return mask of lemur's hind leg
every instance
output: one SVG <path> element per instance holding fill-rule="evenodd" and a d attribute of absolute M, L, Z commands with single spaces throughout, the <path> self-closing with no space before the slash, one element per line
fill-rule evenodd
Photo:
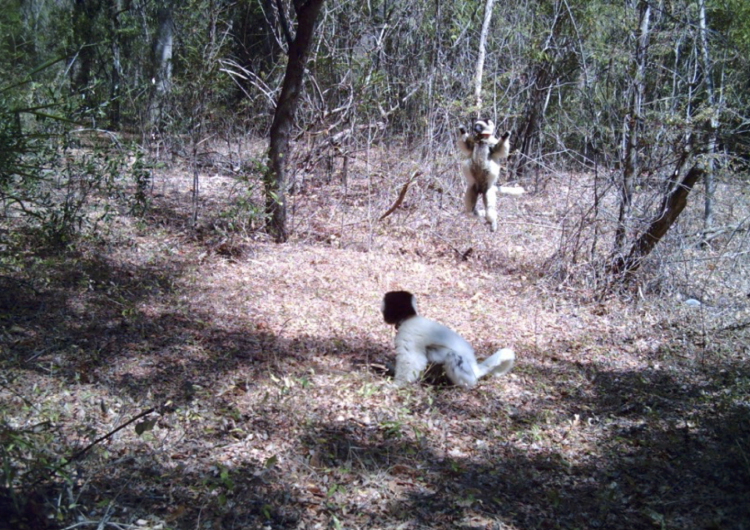
<path fill-rule="evenodd" d="M 476 185 L 468 185 L 465 193 L 464 200 L 464 209 L 466 214 L 477 216 L 479 215 L 478 204 L 478 200 L 479 194 L 478 194 Z"/>
<path fill-rule="evenodd" d="M 490 225 L 491 231 L 493 232 L 497 230 L 497 189 L 493 184 L 483 195 L 483 200 L 485 208 L 485 218 Z"/>

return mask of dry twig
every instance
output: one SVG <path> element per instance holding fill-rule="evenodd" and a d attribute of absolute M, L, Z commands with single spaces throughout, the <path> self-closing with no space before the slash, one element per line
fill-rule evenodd
<path fill-rule="evenodd" d="M 409 185 L 414 181 L 415 181 L 418 176 L 422 174 L 421 170 L 416 170 L 402 187 L 400 191 L 397 199 L 394 203 L 379 219 L 380 222 L 391 214 L 400 206 L 403 201 L 408 190 Z"/>

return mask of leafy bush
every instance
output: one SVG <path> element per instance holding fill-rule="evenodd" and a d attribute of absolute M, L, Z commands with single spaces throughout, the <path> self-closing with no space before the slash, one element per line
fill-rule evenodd
<path fill-rule="evenodd" d="M 97 130 L 73 128 L 76 124 L 66 117 L 74 113 L 73 107 L 65 97 L 49 95 L 51 103 L 30 105 L 23 100 L 33 98 L 34 86 L 29 80 L 0 89 L 0 205 L 2 212 L 0 219 L 16 228 L 22 225 L 39 231 L 45 243 L 57 247 L 63 247 L 70 243 L 89 222 L 105 220 L 113 209 L 107 198 L 115 197 L 122 200 L 133 213 L 143 213 L 146 206 L 145 188 L 149 178 L 148 166 L 137 152 L 131 164 L 131 150 L 97 146 L 97 141 L 92 148 L 80 149 L 78 135 L 92 136 L 97 140 L 103 133 Z M 96 216 L 92 216 L 92 200 L 95 196 L 103 198 Z M 130 192 L 126 188 L 132 184 L 136 188 Z M 122 174 L 132 179 L 121 179 Z"/>

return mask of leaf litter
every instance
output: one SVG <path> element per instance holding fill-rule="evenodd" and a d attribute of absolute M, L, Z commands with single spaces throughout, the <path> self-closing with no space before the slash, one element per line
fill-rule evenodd
<path fill-rule="evenodd" d="M 553 275 L 545 262 L 563 241 L 547 229 L 561 215 L 547 191 L 502 201 L 500 230 L 495 234 L 457 211 L 458 191 L 440 203 L 415 181 L 399 208 L 381 223 L 375 221 L 392 203 L 399 183 L 368 193 L 367 179 L 351 179 L 347 188 L 321 184 L 317 192 L 292 197 L 295 237 L 279 246 L 258 233 L 214 235 L 207 206 L 204 226 L 188 227 L 189 203 L 175 174 L 165 174 L 164 194 L 154 197 L 154 208 L 141 224 L 125 217 L 104 244 L 93 241 L 55 264 L 27 266 L 50 277 L 45 288 L 31 291 L 14 282 L 5 293 L 2 347 L 5 369 L 0 390 L 4 433 L 25 431 L 41 425 L 51 433 L 48 457 L 68 455 L 152 406 L 159 412 L 103 441 L 78 462 L 56 472 L 27 462 L 21 473 L 40 473 L 45 488 L 17 527 L 44 520 L 51 528 L 107 524 L 136 528 L 652 528 L 746 528 L 750 515 L 750 415 L 748 362 L 746 306 L 733 306 L 732 319 L 698 315 L 657 295 L 600 297 L 594 284 Z M 384 291 L 404 288 L 416 294 L 421 314 L 449 325 L 474 345 L 480 358 L 505 345 L 515 348 L 519 363 L 508 376 L 483 381 L 475 390 L 454 389 L 439 378 L 399 389 L 389 381 L 393 330 L 383 323 L 378 308 Z M 210 196 L 219 183 L 209 178 L 201 193 Z M 68 499 L 62 507 L 51 492 Z"/>

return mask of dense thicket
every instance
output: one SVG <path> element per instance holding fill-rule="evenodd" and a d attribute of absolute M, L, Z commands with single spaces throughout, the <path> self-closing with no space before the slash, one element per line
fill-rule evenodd
<path fill-rule="evenodd" d="M 211 127 L 224 133 L 227 122 L 258 133 L 266 133 L 285 64 L 286 32 L 294 32 L 292 21 L 282 23 L 276 3 L 259 0 L 228 1 L 192 0 L 187 2 L 120 0 L 111 3 L 100 0 L 17 0 L 5 3 L 0 14 L 3 80 L 18 80 L 49 59 L 65 57 L 65 61 L 34 79 L 48 90 L 15 89 L 14 94 L 28 99 L 50 97 L 49 90 L 75 95 L 75 114 L 95 126 L 141 132 L 145 126 L 185 134 L 191 116 L 201 107 L 211 116 Z M 328 2 L 319 25 L 315 53 L 310 59 L 307 98 L 298 127 L 385 123 L 388 137 L 424 137 L 437 142 L 453 132 L 455 120 L 469 115 L 473 71 L 483 6 L 475 2 Z M 637 3 L 541 1 L 496 6 L 489 38 L 485 83 L 487 108 L 481 109 L 517 131 L 535 130 L 545 151 L 560 149 L 617 160 L 634 68 L 639 11 Z M 646 52 L 643 124 L 650 139 L 702 127 L 713 109 L 708 108 L 707 80 L 711 79 L 720 116 L 722 145 L 739 152 L 746 141 L 743 118 L 747 113 L 748 55 L 750 51 L 749 8 L 742 0 L 708 1 L 705 6 L 706 42 L 701 41 L 700 2 L 664 2 L 652 5 L 651 33 Z M 667 142 L 643 142 L 646 160 L 659 155 Z M 158 119 L 151 121 L 146 112 L 161 95 L 168 98 Z M 163 61 L 171 61 L 170 73 L 165 74 Z M 168 37 L 169 57 L 162 52 Z M 704 46 L 709 56 L 704 65 Z"/>
<path fill-rule="evenodd" d="M 750 2 L 743 0 L 525 0 L 494 2 L 466 0 L 1 0 L 0 16 L 0 528 L 473 528 L 747 528 L 750 520 L 750 375 L 750 97 Z M 393 389 L 383 371 L 393 360 L 391 333 L 377 308 L 383 291 L 402 288 L 418 292 L 430 317 L 455 327 L 483 353 L 511 344 L 520 359 L 511 376 L 470 392 L 430 385 Z M 530 192 L 501 202 L 497 232 L 464 215 L 455 133 L 478 115 L 512 132 L 512 158 L 504 175 Z"/>
<path fill-rule="evenodd" d="M 627 234 L 638 231 L 643 209 L 659 202 L 672 183 L 697 163 L 707 164 L 706 229 L 711 229 L 711 183 L 717 170 L 744 169 L 750 143 L 748 86 L 750 82 L 750 6 L 742 0 L 709 0 L 648 3 L 569 0 L 531 0 L 495 6 L 487 46 L 482 109 L 473 108 L 473 72 L 483 13 L 483 3 L 439 2 L 327 2 L 323 7 L 308 64 L 294 138 L 311 138 L 308 147 L 327 142 L 418 146 L 423 157 L 450 147 L 457 125 L 480 112 L 514 133 L 516 175 L 526 178 L 537 169 L 565 168 L 598 172 L 596 203 L 602 189 L 619 189 L 620 213 L 614 253 L 628 254 Z M 33 171 L 19 171 L 16 157 L 26 153 L 30 139 L 72 129 L 91 129 L 129 133 L 143 145 L 157 141 L 173 152 L 195 156 L 208 137 L 267 136 L 287 64 L 286 52 L 297 27 L 291 4 L 266 0 L 191 0 L 183 3 L 169 0 L 13 0 L 0 9 L 1 141 L 8 143 L 1 165 L 3 201 L 29 200 Z"/>

